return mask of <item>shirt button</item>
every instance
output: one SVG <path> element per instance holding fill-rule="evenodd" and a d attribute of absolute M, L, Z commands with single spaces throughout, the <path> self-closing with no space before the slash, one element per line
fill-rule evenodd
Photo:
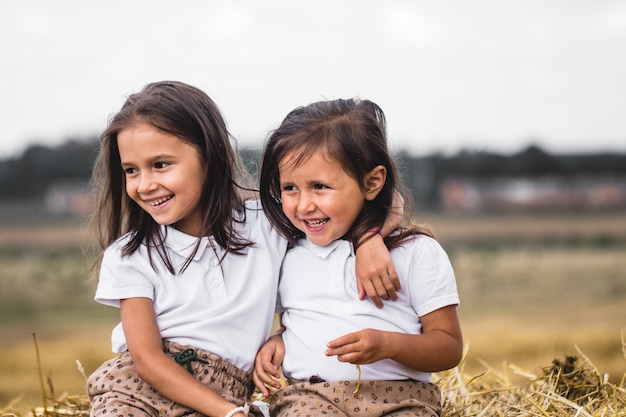
<path fill-rule="evenodd" d="M 212 258 L 210 261 L 210 266 L 214 267 L 218 266 L 219 262 L 217 258 Z"/>
<path fill-rule="evenodd" d="M 211 282 L 211 286 L 214 288 L 218 288 L 220 286 L 220 282 L 218 280 L 214 280 Z"/>

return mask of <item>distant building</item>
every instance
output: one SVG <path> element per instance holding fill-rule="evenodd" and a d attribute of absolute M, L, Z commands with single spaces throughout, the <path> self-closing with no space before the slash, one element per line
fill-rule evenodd
<path fill-rule="evenodd" d="M 65 183 L 59 183 L 55 184 L 48 189 L 44 201 L 44 205 L 47 211 L 56 215 L 76 215 L 80 216 L 85 215 L 92 211 L 93 205 L 89 193 L 85 184 L 80 182 L 69 182 Z"/>
<path fill-rule="evenodd" d="M 609 209 L 626 207 L 626 181 L 610 178 L 566 178 L 544 177 L 546 178 L 511 178 L 489 179 L 482 180 L 474 178 L 449 178 L 442 182 L 440 193 L 442 205 L 446 212 L 471 212 L 484 210 L 545 209 Z"/>

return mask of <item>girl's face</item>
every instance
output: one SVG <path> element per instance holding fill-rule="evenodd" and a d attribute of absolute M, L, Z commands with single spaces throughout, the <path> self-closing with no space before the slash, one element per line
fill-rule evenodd
<path fill-rule="evenodd" d="M 339 163 L 320 152 L 315 152 L 310 158 L 294 164 L 294 154 L 289 154 L 280 161 L 279 168 L 282 207 L 285 214 L 294 226 L 306 234 L 307 238 L 316 245 L 323 246 L 343 237 L 349 230 L 363 207 L 366 195 L 359 183 L 352 177 L 346 173 Z"/>
<path fill-rule="evenodd" d="M 202 182 L 204 171 L 200 156 L 193 146 L 177 137 L 162 131 L 145 122 L 139 122 L 119 132 L 117 138 L 122 168 L 125 174 L 127 194 L 160 225 L 173 225 L 184 233 L 195 236 L 199 234 L 203 218 L 199 205 L 203 189 Z"/>

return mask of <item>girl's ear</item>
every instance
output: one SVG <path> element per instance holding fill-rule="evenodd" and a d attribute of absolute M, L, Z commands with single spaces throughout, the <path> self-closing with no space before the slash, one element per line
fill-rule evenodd
<path fill-rule="evenodd" d="M 383 165 L 379 165 L 374 168 L 368 173 L 366 175 L 364 179 L 365 195 L 365 199 L 369 201 L 374 200 L 382 189 L 385 183 L 387 173 L 386 169 Z"/>

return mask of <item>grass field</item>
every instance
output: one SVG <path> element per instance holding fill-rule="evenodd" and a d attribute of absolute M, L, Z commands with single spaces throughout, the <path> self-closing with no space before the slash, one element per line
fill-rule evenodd
<path fill-rule="evenodd" d="M 459 217 L 426 215 L 420 219 L 432 225 L 454 264 L 462 303 L 459 310 L 468 352 L 464 367 L 467 372 L 480 373 L 487 367 L 501 368 L 514 364 L 533 372 L 549 366 L 554 358 L 584 353 L 600 371 L 617 383 L 626 375 L 626 362 L 622 341 L 626 325 L 626 214 L 604 214 L 600 215 L 486 216 Z M 81 225 L 73 221 L 24 225 L 1 225 L 0 246 L 0 410 L 11 405 L 22 413 L 42 403 L 37 357 L 32 334 L 36 335 L 44 381 L 50 379 L 55 395 L 84 393 L 84 378 L 75 363 L 78 359 L 88 374 L 110 355 L 109 334 L 117 319 L 117 310 L 95 304 L 92 299 L 95 282 L 86 279 L 92 259 L 80 252 L 78 243 L 83 240 Z"/>

